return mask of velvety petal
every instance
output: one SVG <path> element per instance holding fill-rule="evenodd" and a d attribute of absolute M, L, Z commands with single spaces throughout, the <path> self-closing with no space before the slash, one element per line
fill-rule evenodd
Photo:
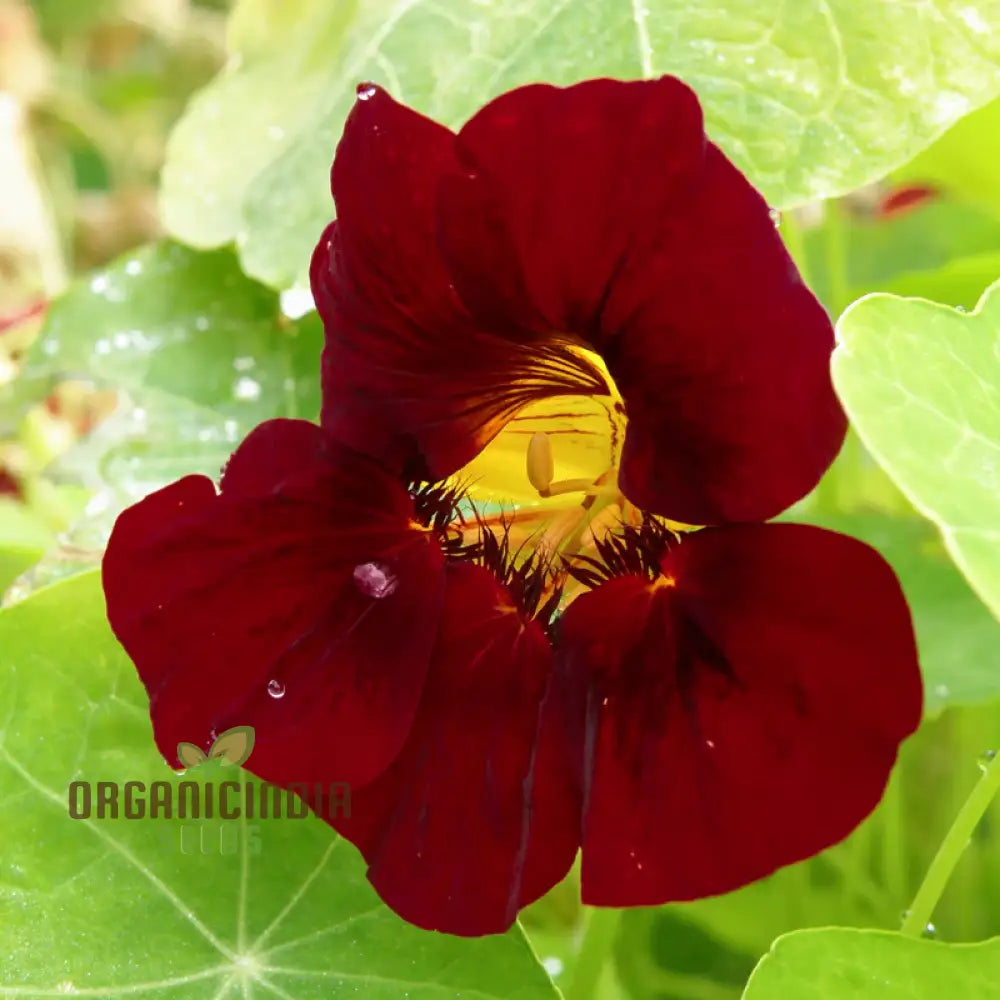
<path fill-rule="evenodd" d="M 323 424 L 344 441 L 415 478 L 440 479 L 456 471 L 474 457 L 523 404 L 556 392 L 604 392 L 604 380 L 594 367 L 554 338 L 532 347 L 519 331 L 489 332 L 474 321 L 456 295 L 452 279 L 437 248 L 435 202 L 439 177 L 454 166 L 453 133 L 399 104 L 378 87 L 366 87 L 350 116 L 333 165 L 332 184 L 339 220 L 325 232 L 312 258 L 311 285 L 327 333 L 323 359 Z"/>
<path fill-rule="evenodd" d="M 602 351 L 627 405 L 629 423 L 621 461 L 620 484 L 636 505 L 689 524 L 766 520 L 811 491 L 841 448 L 847 422 L 831 384 L 830 358 L 834 343 L 832 326 L 822 307 L 801 281 L 769 217 L 766 203 L 716 147 L 707 150 L 699 182 L 673 216 L 673 230 L 640 271 L 623 275 L 606 307 L 606 329 L 621 332 Z"/>
<path fill-rule="evenodd" d="M 585 791 L 582 884 L 584 901 L 600 905 L 648 905 L 724 893 L 821 850 L 845 837 L 879 802 L 901 740 L 916 728 L 921 716 L 922 690 L 910 615 L 894 573 L 876 552 L 856 540 L 809 526 L 781 524 L 711 528 L 688 537 L 661 561 L 663 576 L 654 584 L 638 576 L 618 577 L 574 601 L 561 619 L 560 677 L 580 700 L 580 747 Z"/>
<path fill-rule="evenodd" d="M 444 594 L 442 556 L 435 541 L 412 526 L 413 504 L 403 487 L 366 458 L 332 441 L 317 427 L 302 421 L 276 420 L 261 425 L 241 445 L 227 466 L 218 495 L 210 479 L 192 475 L 147 497 L 118 517 L 104 560 L 103 577 L 110 624 L 134 662 L 149 694 L 156 741 L 165 758 L 177 766 L 176 744 L 190 741 L 207 750 L 216 734 L 235 725 L 253 725 L 257 737 L 248 769 L 274 783 L 340 780 L 363 784 L 384 770 L 403 745 L 418 707 Z"/>
<path fill-rule="evenodd" d="M 602 308 L 621 272 L 644 267 L 646 254 L 669 221 L 670 213 L 701 167 L 705 139 L 700 108 L 694 93 L 677 79 L 665 77 L 657 80 L 628 82 L 598 79 L 563 88 L 540 84 L 515 89 L 490 102 L 459 131 L 456 146 L 459 166 L 443 179 L 440 190 L 439 238 L 460 295 L 482 324 L 507 325 L 550 335 L 568 331 L 596 344 L 601 340 Z"/>
<path fill-rule="evenodd" d="M 449 565 L 444 614 L 420 711 L 407 743 L 390 769 L 373 783 L 351 794 L 351 818 L 331 819 L 338 830 L 359 846 L 369 865 L 369 878 L 383 899 L 406 920 L 425 928 L 469 936 L 501 932 L 512 924 L 519 909 L 540 896 L 566 875 L 579 844 L 579 797 L 571 777 L 566 727 L 554 699 L 544 701 L 552 667 L 551 647 L 538 623 L 523 621 L 504 590 L 486 569 L 468 564 Z"/>
<path fill-rule="evenodd" d="M 459 132 L 456 144 L 459 166 L 441 181 L 439 239 L 461 298 L 483 328 L 516 327 L 537 340 L 544 332 L 575 335 L 602 355 L 626 402 L 629 420 L 620 481 L 630 499 L 640 507 L 692 525 L 768 518 L 811 490 L 840 448 L 846 425 L 828 375 L 833 331 L 823 310 L 802 283 L 777 233 L 763 198 L 705 137 L 694 93 L 675 78 L 627 83 L 600 79 L 563 89 L 536 85 L 509 92 L 486 106 Z"/>

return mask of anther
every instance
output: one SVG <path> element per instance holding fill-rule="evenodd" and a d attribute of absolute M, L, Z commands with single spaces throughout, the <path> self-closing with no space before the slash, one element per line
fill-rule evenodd
<path fill-rule="evenodd" d="M 530 483 L 542 496 L 547 496 L 554 477 L 554 462 L 551 443 L 548 435 L 542 432 L 537 432 L 532 435 L 528 445 L 526 464 L 527 475 Z"/>

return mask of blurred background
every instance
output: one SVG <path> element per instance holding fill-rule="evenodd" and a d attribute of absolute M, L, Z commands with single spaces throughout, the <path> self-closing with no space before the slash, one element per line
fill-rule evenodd
<path fill-rule="evenodd" d="M 107 354 L 123 345 L 94 338 L 84 309 L 44 328 L 52 302 L 78 282 L 95 292 L 160 258 L 129 255 L 163 236 L 156 197 L 168 138 L 190 96 L 206 85 L 226 62 L 227 3 L 207 0 L 0 0 L 0 589 L 9 605 L 43 583 L 98 563 L 108 525 L 123 502 L 172 470 L 153 444 L 121 452 L 115 421 L 144 422 L 149 414 L 117 383 L 75 356 L 65 335 L 79 336 L 89 352 Z M 1000 709 L 992 700 L 1000 665 L 999 626 L 952 566 L 933 528 L 918 516 L 853 436 L 823 483 L 788 516 L 846 530 L 879 547 L 898 570 L 914 610 L 928 682 L 929 720 L 906 749 L 883 806 L 847 842 L 814 859 L 725 898 L 627 913 L 612 943 L 617 961 L 602 985 L 604 996 L 665 1000 L 732 1000 L 776 935 L 797 927 L 831 924 L 897 928 L 930 858 L 1000 738 Z M 995 102 L 962 120 L 917 159 L 875 184 L 833 201 L 805 205 L 781 218 L 781 231 L 805 275 L 834 317 L 860 295 L 877 290 L 920 296 L 969 309 L 1000 272 L 1000 106 Z M 964 856 L 927 933 L 954 942 L 1000 935 L 1000 807 L 993 807 Z M 525 924 L 540 956 L 558 981 L 572 964 L 581 920 L 573 878 L 525 914 Z M 234 391 L 240 404 L 257 402 L 261 386 L 244 373 L 262 370 L 260 355 L 236 351 Z M 196 434 L 216 465 L 236 436 L 222 410 L 221 430 Z M 226 257 L 212 256 L 219 284 L 247 282 Z M 315 330 L 304 334 L 303 379 L 315 378 Z"/>

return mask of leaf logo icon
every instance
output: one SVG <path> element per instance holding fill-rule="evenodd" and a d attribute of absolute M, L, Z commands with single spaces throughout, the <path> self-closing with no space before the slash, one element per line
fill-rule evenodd
<path fill-rule="evenodd" d="M 219 759 L 224 766 L 239 766 L 246 762 L 252 752 L 255 737 L 253 726 L 237 726 L 224 731 L 214 742 L 207 755 L 195 744 L 184 742 L 179 743 L 177 747 L 177 757 L 187 769 L 195 768 L 208 759 Z"/>

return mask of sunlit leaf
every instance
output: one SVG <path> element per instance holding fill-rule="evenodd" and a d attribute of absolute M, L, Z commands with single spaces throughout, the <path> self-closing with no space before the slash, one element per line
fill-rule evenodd
<path fill-rule="evenodd" d="M 938 524 L 949 551 L 978 594 L 1000 616 L 1000 282 L 984 295 L 974 312 L 967 314 L 923 300 L 873 294 L 850 307 L 838 323 L 839 344 L 833 359 L 837 389 L 863 441 L 917 508 Z"/>
<path fill-rule="evenodd" d="M 0 613 L 0 670 L 5 698 L 0 716 L 0 820 L 4 845 L 0 866 L 0 996 L 49 997 L 78 991 L 109 998 L 139 995 L 176 1000 L 275 995 L 292 999 L 451 1000 L 557 1000 L 557 995 L 517 929 L 504 936 L 467 940 L 417 930 L 397 918 L 375 898 L 356 851 L 318 819 L 98 819 L 94 799 L 91 818 L 70 819 L 67 793 L 70 781 L 144 782 L 147 804 L 152 781 L 179 782 L 156 752 L 147 713 L 147 699 L 133 669 L 107 627 L 99 579 L 93 573 L 43 591 Z M 254 780 L 209 760 L 183 778 L 190 781 Z"/>
<path fill-rule="evenodd" d="M 935 184 L 956 196 L 985 206 L 995 214 L 1000 216 L 1000 100 L 995 100 L 986 106 L 962 119 L 931 146 L 898 172 L 899 178 L 914 182 Z M 994 32 L 998 29 L 994 16 Z"/>
<path fill-rule="evenodd" d="M 953 945 L 911 938 L 888 932 L 832 928 L 798 931 L 779 938 L 755 970 L 743 995 L 744 1000 L 921 1000 L 940 1000 L 951 997 L 967 1000 L 994 1000 L 1000 980 L 1000 939 L 969 945 Z"/>
<path fill-rule="evenodd" d="M 163 207 L 167 225 L 176 236 L 199 247 L 236 241 L 248 272 L 280 288 L 303 276 L 311 248 L 332 212 L 327 181 L 333 151 L 358 82 L 372 78 L 418 109 L 456 127 L 486 100 L 516 85 L 538 80 L 563 84 L 598 75 L 632 78 L 672 73 L 688 81 L 703 98 L 709 131 L 779 208 L 846 192 L 902 164 L 965 113 L 991 99 L 1000 89 L 1000 35 L 989 28 L 997 22 L 996 0 L 858 4 L 855 0 L 667 0 L 654 4 L 600 0 L 518 0 L 495 5 L 472 0 L 372 0 L 359 5 L 298 0 L 299 22 L 283 19 L 269 47 L 256 32 L 236 34 L 247 47 L 194 102 L 172 137 L 164 178 Z M 253 19 L 239 6 L 235 15 L 244 25 Z M 267 0 L 242 0 L 253 11 Z"/>
<path fill-rule="evenodd" d="M 21 573 L 36 562 L 55 540 L 49 528 L 20 503 L 8 498 L 0 498 L 0 594 Z"/>

